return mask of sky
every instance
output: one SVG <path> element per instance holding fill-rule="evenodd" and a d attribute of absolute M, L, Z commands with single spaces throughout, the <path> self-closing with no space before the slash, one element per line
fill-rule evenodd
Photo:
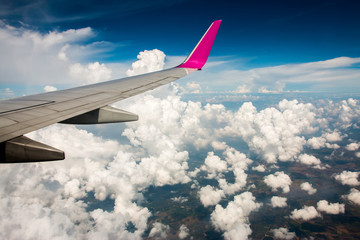
<path fill-rule="evenodd" d="M 203 69 L 176 82 L 111 105 L 140 115 L 139 121 L 129 123 L 85 126 L 55 124 L 26 135 L 31 138 L 65 151 L 67 160 L 56 162 L 0 166 L 0 239 L 189 239 L 193 238 L 255 239 L 270 236 L 276 239 L 308 239 L 319 236 L 335 237 L 340 233 L 350 237 L 358 237 L 360 194 L 360 155 L 359 120 L 360 114 L 359 85 L 360 70 L 358 1 L 348 1 L 185 1 L 171 1 L 2 1 L 0 11 L 0 98 L 7 98 L 89 84 L 159 70 L 180 64 L 190 52 L 212 21 L 223 20 L 208 62 Z M 324 231 L 311 231 L 319 225 Z"/>
<path fill-rule="evenodd" d="M 360 4 L 356 1 L 305 1 L 221 1 L 176 1 L 108 1 L 104 2 L 95 1 L 3 1 L 0 12 L 2 43 L 1 89 L 10 88 L 17 95 L 39 92 L 46 85 L 55 85 L 60 89 L 85 83 L 72 75 L 66 64 L 47 59 L 51 52 L 65 52 L 69 64 L 79 63 L 84 65 L 96 62 L 103 64 L 112 71 L 110 78 L 124 77 L 122 68 L 129 68 L 140 51 L 158 49 L 165 53 L 167 67 L 179 64 L 190 52 L 212 21 L 222 19 L 223 23 L 220 29 L 207 67 L 201 77 L 199 73 L 192 79 L 204 87 L 203 92 L 274 92 L 297 91 L 326 92 L 358 92 L 359 63 L 360 49 L 358 45 L 360 34 L 358 26 L 360 21 L 357 11 Z M 64 67 L 54 80 L 51 74 L 55 70 L 50 65 L 60 65 Z M 19 65 L 19 57 L 27 68 L 33 68 L 38 76 L 31 76 L 28 71 Z M 213 80 L 205 81 L 203 75 Z M 44 64 L 50 62 L 49 66 L 44 69 Z M 25 86 L 29 91 L 20 91 Z M 42 39 L 48 43 L 40 43 Z M 29 57 L 23 58 L 24 53 Z M 62 37 L 67 34 L 68 39 Z M 188 83 L 187 79 L 181 83 Z"/>

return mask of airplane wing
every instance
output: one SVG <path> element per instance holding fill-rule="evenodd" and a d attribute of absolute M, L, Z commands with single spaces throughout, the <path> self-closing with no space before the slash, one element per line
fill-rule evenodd
<path fill-rule="evenodd" d="M 96 124 L 120 122 L 134 121 L 138 120 L 138 115 L 108 106 L 110 104 L 118 101 L 150 90 L 176 80 L 202 68 L 206 62 L 222 20 L 218 20 L 213 22 L 199 42 L 191 53 L 182 64 L 176 67 L 160 71 L 79 87 L 63 90 L 0 101 L 0 163 L 38 162 L 43 161 L 61 160 L 65 159 L 65 155 L 63 151 L 27 138 L 22 135 L 55 123 L 80 124 Z"/>

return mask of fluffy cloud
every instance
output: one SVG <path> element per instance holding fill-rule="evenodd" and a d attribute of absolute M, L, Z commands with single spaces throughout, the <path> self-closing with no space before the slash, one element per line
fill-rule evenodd
<path fill-rule="evenodd" d="M 353 203 L 358 204 L 356 205 L 360 205 L 360 191 L 354 188 L 352 188 L 349 194 L 344 197 L 346 198 Z"/>
<path fill-rule="evenodd" d="M 276 207 L 283 208 L 281 207 L 286 207 L 287 205 L 287 198 L 283 197 L 273 196 L 271 199 L 271 204 L 274 208 Z"/>
<path fill-rule="evenodd" d="M 360 172 L 343 171 L 343 172 L 337 175 L 335 175 L 335 179 L 341 183 L 341 184 L 346 185 L 354 186 L 358 186 L 360 185 L 360 181 L 359 183 L 358 179 Z"/>
<path fill-rule="evenodd" d="M 323 212 L 328 213 L 326 214 L 331 214 L 335 215 L 336 214 L 345 213 L 345 206 L 344 204 L 334 203 L 330 203 L 329 205 L 328 201 L 324 200 L 322 200 L 317 203 L 317 210 Z"/>
<path fill-rule="evenodd" d="M 44 87 L 44 91 L 47 92 L 57 91 L 56 90 L 58 89 L 56 87 L 47 85 L 47 86 Z"/>
<path fill-rule="evenodd" d="M 216 189 L 213 187 L 209 185 L 206 186 L 201 188 L 199 192 L 200 198 L 200 200 L 205 207 L 215 205 L 225 196 L 224 191 L 220 189 Z"/>
<path fill-rule="evenodd" d="M 155 222 L 153 225 L 153 227 L 150 232 L 148 236 L 156 239 L 166 239 L 167 235 L 167 233 L 170 229 L 170 227 L 159 222 Z"/>
<path fill-rule="evenodd" d="M 100 62 L 96 62 L 94 63 L 90 63 L 85 66 L 79 63 L 74 64 L 70 65 L 69 70 L 69 74 L 71 78 L 79 82 L 86 84 L 91 84 L 100 82 L 110 80 L 112 76 L 112 71 L 103 64 L 98 63 Z"/>
<path fill-rule="evenodd" d="M 233 201 L 229 202 L 226 208 L 224 208 L 217 204 L 214 211 L 211 215 L 211 220 L 216 230 L 224 232 L 224 239 L 246 239 L 251 233 L 250 225 L 248 217 L 251 212 L 256 210 L 262 207 L 260 203 L 255 202 L 255 197 L 249 192 L 245 192 L 241 194 L 236 196 L 235 196 Z"/>
<path fill-rule="evenodd" d="M 224 128 L 219 131 L 219 135 L 230 136 L 240 136 L 247 143 L 251 150 L 261 155 L 268 163 L 276 163 L 277 160 L 284 161 L 293 161 L 302 150 L 306 142 L 305 138 L 299 135 L 303 133 L 310 133 L 316 130 L 316 122 L 313 104 L 305 104 L 294 101 L 283 100 L 278 105 L 278 109 L 274 108 L 267 108 L 257 112 L 256 108 L 249 102 L 243 104 L 235 114 L 228 114 L 224 115 L 228 123 Z"/>
<path fill-rule="evenodd" d="M 111 70 L 99 63 L 89 63 L 86 67 L 80 62 L 84 61 L 83 56 L 90 56 L 95 48 L 97 54 L 110 49 L 102 48 L 96 44 L 90 43 L 90 46 L 82 43 L 89 42 L 95 36 L 95 32 L 89 27 L 78 29 L 71 29 L 64 31 L 53 31 L 43 34 L 26 27 L 14 27 L 2 22 L 0 24 L 0 50 L 2 53 L 0 57 L 2 63 L 0 69 L 2 82 L 6 80 L 8 84 L 30 82 L 34 85 L 53 84 L 74 84 L 73 79 L 77 81 L 75 85 L 87 83 L 93 83 L 111 78 Z"/>
<path fill-rule="evenodd" d="M 208 178 L 215 178 L 218 174 L 219 173 L 226 172 L 227 170 L 227 163 L 224 161 L 219 158 L 221 157 L 215 156 L 213 152 L 209 152 L 206 158 L 204 163 L 205 163 L 201 168 L 201 170 L 209 172 L 208 173 Z"/>
<path fill-rule="evenodd" d="M 348 144 L 345 148 L 349 151 L 355 151 L 359 149 L 360 145 L 359 143 L 352 143 Z"/>
<path fill-rule="evenodd" d="M 289 176 L 283 172 L 276 172 L 275 174 L 271 174 L 269 175 L 264 177 L 264 181 L 268 186 L 272 188 L 272 191 L 277 191 L 278 187 L 282 189 L 284 193 L 288 193 L 290 190 L 290 186 L 292 182 Z"/>
<path fill-rule="evenodd" d="M 282 228 L 274 229 L 270 230 L 273 232 L 275 238 L 280 239 L 294 239 L 296 236 L 297 235 L 293 232 L 288 232 L 290 231 L 286 228 L 280 227 Z"/>
<path fill-rule="evenodd" d="M 319 217 L 321 216 L 313 206 L 305 206 L 301 209 L 296 209 L 291 212 L 290 218 L 294 219 L 295 220 L 301 219 L 302 220 L 307 221 L 314 218 Z"/>
<path fill-rule="evenodd" d="M 183 224 L 182 224 L 179 229 L 179 233 L 178 236 L 180 239 L 184 239 L 189 236 L 189 229 Z"/>
<path fill-rule="evenodd" d="M 137 57 L 139 60 L 133 63 L 132 65 L 132 69 L 128 69 L 125 73 L 129 76 L 132 76 L 146 73 L 161 70 L 163 69 L 165 62 L 165 54 L 161 51 L 157 49 L 152 49 L 154 50 L 146 50 L 142 52 L 141 51 Z"/>
<path fill-rule="evenodd" d="M 265 172 L 266 169 L 265 169 L 264 165 L 259 165 L 257 166 L 252 168 L 252 170 L 254 170 L 260 172 Z"/>
<path fill-rule="evenodd" d="M 311 195 L 317 192 L 318 191 L 314 188 L 313 187 L 310 183 L 306 182 L 305 182 L 301 184 L 300 187 L 302 190 L 307 191 L 309 195 Z"/>
<path fill-rule="evenodd" d="M 310 165 L 317 168 L 321 168 L 320 165 L 321 165 L 321 161 L 317 158 L 311 155 L 305 154 L 301 154 L 300 156 L 299 154 L 298 161 L 301 163 L 306 165 Z"/>

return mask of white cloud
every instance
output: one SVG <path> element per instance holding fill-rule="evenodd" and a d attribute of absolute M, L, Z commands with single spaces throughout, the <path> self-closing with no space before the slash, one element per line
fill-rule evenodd
<path fill-rule="evenodd" d="M 305 182 L 300 185 L 300 186 L 302 190 L 307 191 L 309 195 L 311 195 L 317 192 L 318 191 L 314 188 L 313 187 L 310 183 L 306 182 Z"/>
<path fill-rule="evenodd" d="M 211 144 L 211 145 L 214 149 L 215 150 L 224 150 L 228 147 L 226 143 L 224 142 L 217 141 L 213 141 Z"/>
<path fill-rule="evenodd" d="M 265 172 L 265 170 L 266 170 L 264 165 L 259 165 L 257 166 L 252 168 L 252 170 L 254 170 L 260 172 Z"/>
<path fill-rule="evenodd" d="M 352 143 L 348 144 L 345 148 L 349 151 L 355 151 L 359 149 L 360 145 L 359 143 Z"/>
<path fill-rule="evenodd" d="M 335 179 L 341 183 L 343 185 L 358 186 L 360 185 L 360 181 L 359 183 L 358 179 L 360 172 L 343 171 L 343 172 L 337 175 L 335 175 Z"/>
<path fill-rule="evenodd" d="M 170 227 L 159 222 L 155 222 L 153 225 L 153 227 L 150 232 L 148 236 L 156 239 L 166 239 L 167 235 L 167 233 L 170 229 Z"/>
<path fill-rule="evenodd" d="M 275 174 L 271 174 L 267 176 L 264 177 L 264 181 L 268 186 L 272 188 L 272 191 L 277 191 L 278 187 L 282 189 L 284 193 L 288 193 L 290 190 L 290 186 L 292 182 L 289 176 L 282 171 L 280 172 L 276 172 Z"/>
<path fill-rule="evenodd" d="M 295 220 L 300 219 L 306 221 L 307 221 L 314 218 L 319 217 L 321 216 L 313 206 L 305 206 L 301 209 L 296 209 L 291 212 L 290 218 L 295 219 Z"/>
<path fill-rule="evenodd" d="M 345 195 L 345 199 L 346 198 L 350 201 L 355 204 L 360 205 L 360 191 L 354 188 L 353 187 L 348 195 Z"/>
<path fill-rule="evenodd" d="M 330 203 L 329 205 L 328 201 L 324 200 L 322 200 L 317 203 L 317 210 L 320 211 L 324 212 L 328 214 L 334 214 L 332 215 L 343 213 L 345 213 L 345 206 L 344 204 L 334 203 Z"/>
<path fill-rule="evenodd" d="M 206 158 L 203 166 L 201 166 L 201 170 L 209 172 L 208 173 L 208 178 L 213 178 L 217 177 L 219 173 L 222 173 L 227 171 L 227 162 L 224 161 L 219 158 L 221 157 L 215 156 L 213 152 L 209 152 Z"/>
<path fill-rule="evenodd" d="M 272 207 L 280 207 L 278 208 L 286 207 L 287 205 L 287 198 L 283 197 L 273 196 L 271 199 L 271 203 Z"/>
<path fill-rule="evenodd" d="M 132 76 L 146 73 L 161 70 L 163 69 L 165 62 L 165 54 L 161 51 L 157 49 L 152 49 L 154 50 L 146 50 L 142 52 L 141 51 L 137 57 L 139 60 L 133 63 L 132 65 L 132 69 L 128 69 L 125 73 L 129 76 Z"/>
<path fill-rule="evenodd" d="M 224 239 L 247 239 L 252 232 L 250 228 L 250 225 L 248 217 L 251 212 L 256 210 L 262 207 L 260 203 L 255 202 L 255 197 L 249 192 L 245 192 L 241 194 L 236 196 L 235 196 L 233 201 L 229 202 L 226 208 L 224 208 L 217 204 L 215 209 L 211 215 L 211 221 L 214 226 L 216 230 L 224 232 Z"/>
<path fill-rule="evenodd" d="M 179 229 L 179 233 L 178 235 L 179 239 L 184 239 L 188 237 L 189 235 L 189 229 L 183 224 L 182 224 Z"/>
<path fill-rule="evenodd" d="M 46 92 L 50 92 L 58 90 L 57 89 L 57 88 L 53 86 L 48 85 L 44 87 L 44 91 Z"/>
<path fill-rule="evenodd" d="M 188 201 L 188 198 L 180 196 L 181 197 L 174 197 L 170 199 L 175 202 L 183 203 Z"/>
<path fill-rule="evenodd" d="M 292 101 L 282 100 L 278 105 L 279 110 L 274 108 L 267 108 L 257 112 L 256 108 L 249 102 L 243 104 L 235 114 L 225 114 L 227 125 L 222 129 L 218 130 L 219 136 L 224 136 L 241 137 L 247 143 L 251 150 L 260 155 L 269 163 L 276 163 L 277 160 L 284 161 L 293 161 L 302 150 L 305 143 L 305 138 L 299 135 L 303 133 L 310 133 L 316 130 L 316 124 L 314 109 L 314 105 L 300 103 L 296 100 Z"/>
<path fill-rule="evenodd" d="M 326 139 L 322 137 L 313 137 L 307 140 L 307 145 L 308 145 L 313 149 L 319 149 L 325 147 L 326 141 Z"/>
<path fill-rule="evenodd" d="M 221 198 L 225 196 L 224 191 L 220 189 L 216 189 L 213 187 L 209 185 L 206 186 L 201 188 L 199 192 L 200 198 L 201 203 L 206 207 L 210 206 L 215 205 L 221 200 Z"/>
<path fill-rule="evenodd" d="M 35 85 L 36 84 L 42 85 L 46 84 L 50 85 L 55 84 L 73 84 L 73 80 L 69 75 L 69 67 L 73 64 L 82 60 L 73 55 L 67 56 L 66 52 L 70 52 L 82 51 L 78 56 L 88 55 L 87 49 L 84 49 L 82 43 L 91 39 L 95 36 L 94 31 L 89 27 L 78 29 L 71 29 L 64 31 L 50 31 L 45 34 L 23 27 L 14 27 L 7 25 L 2 25 L 0 28 L 0 49 L 1 53 L 0 60 L 2 63 L 0 67 L 0 78 L 7 83 L 21 83 L 30 82 Z"/>
<path fill-rule="evenodd" d="M 290 231 L 286 228 L 281 227 L 277 229 L 273 229 L 271 230 L 273 233 L 275 238 L 280 239 L 294 239 L 296 236 L 297 235 L 293 232 L 288 232 Z"/>
<path fill-rule="evenodd" d="M 328 142 L 337 142 L 342 140 L 343 138 L 338 130 L 334 130 L 336 131 L 325 133 L 324 132 L 323 137 L 325 137 Z"/>
<path fill-rule="evenodd" d="M 86 84 L 91 84 L 110 80 L 112 76 L 111 73 L 112 73 L 111 69 L 107 68 L 104 63 L 100 64 L 99 62 L 93 62 L 95 63 L 90 63 L 85 66 L 79 63 L 74 64 L 70 65 L 69 70 L 69 74 L 71 78 L 81 83 Z"/>
<path fill-rule="evenodd" d="M 307 165 L 313 166 L 315 168 L 322 168 L 321 165 L 321 161 L 317 158 L 311 155 L 305 154 L 301 154 L 300 156 L 299 154 L 298 161 L 301 163 Z"/>
<path fill-rule="evenodd" d="M 191 92 L 189 93 L 194 93 L 192 94 L 197 93 L 195 94 L 200 93 L 202 92 L 202 88 L 201 88 L 200 84 L 193 82 L 188 82 L 186 85 L 187 89 Z"/>

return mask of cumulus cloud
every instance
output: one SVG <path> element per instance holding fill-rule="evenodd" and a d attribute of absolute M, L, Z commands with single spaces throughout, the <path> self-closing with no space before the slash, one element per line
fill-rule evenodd
<path fill-rule="evenodd" d="M 201 168 L 201 170 L 209 172 L 208 173 L 208 178 L 213 178 L 217 177 L 219 173 L 222 173 L 227 171 L 227 163 L 224 161 L 219 158 L 221 157 L 215 156 L 213 152 L 209 152 L 205 160 L 204 164 Z"/>
<path fill-rule="evenodd" d="M 348 195 L 345 195 L 345 199 L 346 198 L 350 201 L 355 204 L 360 205 L 360 191 L 354 188 L 353 187 Z"/>
<path fill-rule="evenodd" d="M 56 87 L 47 85 L 47 86 L 44 87 L 44 91 L 47 92 L 57 91 L 56 90 L 58 89 Z"/>
<path fill-rule="evenodd" d="M 209 185 L 206 186 L 201 188 L 199 192 L 201 202 L 205 207 L 215 205 L 225 196 L 224 191 L 220 189 L 216 189 L 213 187 Z"/>
<path fill-rule="evenodd" d="M 167 233 L 170 229 L 170 227 L 159 222 L 155 222 L 153 225 L 153 227 L 150 232 L 148 236 L 156 239 L 166 239 L 167 235 Z"/>
<path fill-rule="evenodd" d="M 305 104 L 295 101 L 282 100 L 278 105 L 278 109 L 274 108 L 267 108 L 258 112 L 254 106 L 249 102 L 243 104 L 235 114 L 224 114 L 228 123 L 224 128 L 219 130 L 218 133 L 225 136 L 240 137 L 247 143 L 251 150 L 260 155 L 269 163 L 276 163 L 278 160 L 283 161 L 293 161 L 302 150 L 306 142 L 305 138 L 300 135 L 303 133 L 310 133 L 316 131 L 316 122 L 313 104 Z"/>
<path fill-rule="evenodd" d="M 286 207 L 287 205 L 287 198 L 283 197 L 273 196 L 271 199 L 271 204 L 274 208 L 276 207 L 283 208 L 281 207 Z"/>
<path fill-rule="evenodd" d="M 311 155 L 305 154 L 300 154 L 298 158 L 299 162 L 306 165 L 310 165 L 316 167 L 320 167 L 321 161 L 317 158 Z"/>
<path fill-rule="evenodd" d="M 358 186 L 360 185 L 360 181 L 359 183 L 358 179 L 360 172 L 343 171 L 343 172 L 337 175 L 335 175 L 335 179 L 341 183 L 343 185 Z"/>
<path fill-rule="evenodd" d="M 132 65 L 132 69 L 128 69 L 125 73 L 129 76 L 132 76 L 146 73 L 161 70 L 163 69 L 165 62 L 165 54 L 161 51 L 157 49 L 152 49 L 154 50 L 146 50 L 142 52 L 141 51 L 137 57 L 139 60 L 133 63 Z"/>
<path fill-rule="evenodd" d="M 306 182 L 305 182 L 301 184 L 300 187 L 302 190 L 307 191 L 309 195 L 311 195 L 317 192 L 318 191 L 314 188 L 313 187 L 310 183 Z"/>
<path fill-rule="evenodd" d="M 273 229 L 271 230 L 273 233 L 275 238 L 280 239 L 294 239 L 296 236 L 295 232 L 288 232 L 290 231 L 286 228 L 281 227 L 277 229 Z"/>
<path fill-rule="evenodd" d="M 359 149 L 360 145 L 359 143 L 352 143 L 348 144 L 345 148 L 349 151 L 355 151 Z"/>
<path fill-rule="evenodd" d="M 2 63 L 0 67 L 1 77 L 2 81 L 8 83 L 27 83 L 31 82 L 33 85 L 38 84 L 74 84 L 72 80 L 80 80 L 76 84 L 90 83 L 110 78 L 109 70 L 103 64 L 95 63 L 90 63 L 85 67 L 81 62 L 85 59 L 81 59 L 84 55 L 89 56 L 93 50 L 86 47 L 86 41 L 90 41 L 96 35 L 91 27 L 61 31 L 54 30 L 44 34 L 23 26 L 21 27 L 14 27 L 3 23 L 0 27 L 0 49 L 2 53 L 0 57 Z M 93 48 L 97 48 L 97 55 L 103 51 L 99 46 L 93 45 Z M 78 57 L 71 53 L 79 52 Z M 101 77 L 97 71 L 102 70 Z"/>
<path fill-rule="evenodd" d="M 328 213 L 326 214 L 331 214 L 335 215 L 336 214 L 345 213 L 345 206 L 344 204 L 336 203 L 328 203 L 328 201 L 324 200 L 322 200 L 317 203 L 317 210 L 323 212 Z"/>
<path fill-rule="evenodd" d="M 260 172 L 265 172 L 265 170 L 266 170 L 264 165 L 259 165 L 257 166 L 252 168 L 252 170 L 254 170 Z"/>
<path fill-rule="evenodd" d="M 202 92 L 202 88 L 201 88 L 200 84 L 194 82 L 190 82 L 186 84 L 186 88 L 188 89 L 190 93 L 200 93 Z"/>
<path fill-rule="evenodd" d="M 104 63 L 100 64 L 99 62 L 93 62 L 95 63 L 90 63 L 85 66 L 79 63 L 74 64 L 70 65 L 69 70 L 69 74 L 72 79 L 84 84 L 91 84 L 109 80 L 111 79 L 111 73 L 112 73 L 111 69 L 107 68 Z"/>
<path fill-rule="evenodd" d="M 180 239 L 184 239 L 188 237 L 189 235 L 189 229 L 183 224 L 182 224 L 179 229 L 179 232 L 178 236 Z"/>
<path fill-rule="evenodd" d="M 245 192 L 241 194 L 236 196 L 235 196 L 233 201 L 229 202 L 226 208 L 224 208 L 220 205 L 216 205 L 215 209 L 211 215 L 211 221 L 214 226 L 216 230 L 224 232 L 224 239 L 246 239 L 252 233 L 248 217 L 251 212 L 257 210 L 261 207 L 261 204 L 256 202 L 254 196 L 249 192 Z"/>
<path fill-rule="evenodd" d="M 294 219 L 295 220 L 301 219 L 302 220 L 307 221 L 314 218 L 319 217 L 321 216 L 313 206 L 305 206 L 301 209 L 296 209 L 291 212 L 290 218 Z"/>
<path fill-rule="evenodd" d="M 280 172 L 276 172 L 275 174 L 271 174 L 267 176 L 264 177 L 264 181 L 268 186 L 272 188 L 272 191 L 277 191 L 278 188 L 282 189 L 284 193 L 288 193 L 290 190 L 290 186 L 292 182 L 289 176 L 283 172 L 282 171 Z"/>

